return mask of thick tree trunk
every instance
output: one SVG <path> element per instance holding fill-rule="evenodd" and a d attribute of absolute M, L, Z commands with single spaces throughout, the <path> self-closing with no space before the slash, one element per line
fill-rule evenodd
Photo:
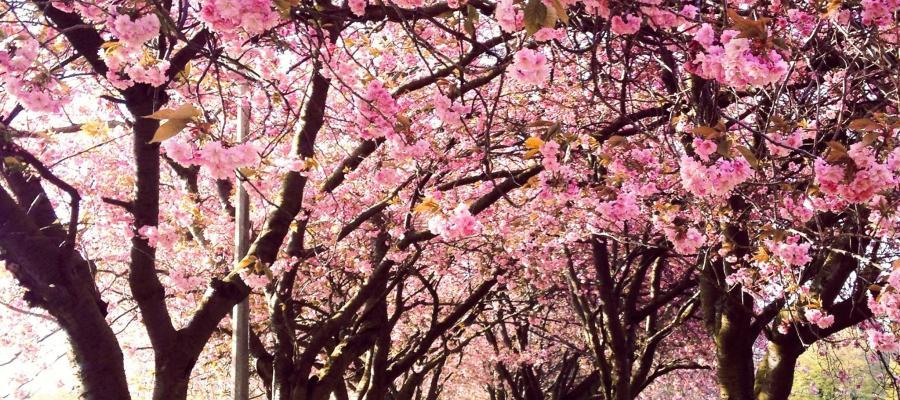
<path fill-rule="evenodd" d="M 155 376 L 152 400 L 183 400 L 187 399 L 188 390 L 191 372 L 197 358 L 189 360 L 183 359 L 184 355 L 167 354 L 161 357 L 158 355 L 155 370 Z M 164 351 L 156 350 L 160 353 L 167 353 Z"/>
<path fill-rule="evenodd" d="M 7 262 L 7 267 L 28 291 L 24 297 L 33 305 L 43 307 L 54 317 L 68 336 L 83 387 L 83 397 L 89 400 L 130 399 L 124 371 L 123 355 L 113 331 L 106 322 L 101 303 L 91 280 L 88 263 L 75 252 L 67 257 L 59 252 L 66 251 L 61 238 L 45 236 L 41 229 L 29 218 L 21 207 L 0 186 L 0 244 Z"/>
<path fill-rule="evenodd" d="M 595 398 L 601 383 L 600 375 L 595 371 L 587 376 L 567 393 L 566 393 L 559 399 L 586 400 Z"/>
<path fill-rule="evenodd" d="M 97 306 L 91 297 L 80 297 L 78 302 L 61 313 L 56 313 L 60 324 L 68 335 L 73 351 L 75 362 L 78 367 L 80 380 L 83 386 L 82 396 L 89 400 L 121 400 L 130 398 L 124 367 L 123 354 L 116 338 Z"/>
<path fill-rule="evenodd" d="M 754 376 L 753 345 L 756 335 L 751 329 L 751 317 L 741 303 L 748 301 L 742 294 L 732 295 L 719 289 L 714 281 L 715 277 L 708 265 L 704 272 L 705 277 L 700 283 L 705 322 L 716 344 L 718 366 L 717 373 L 720 398 L 724 400 L 754 400 Z"/>
<path fill-rule="evenodd" d="M 728 347 L 727 344 L 718 346 L 717 352 L 718 366 L 717 376 L 720 393 L 720 398 L 724 400 L 750 400 L 754 399 L 754 367 L 751 346 L 740 346 Z"/>
<path fill-rule="evenodd" d="M 797 360 L 804 350 L 802 345 L 792 344 L 781 344 L 770 342 L 763 360 L 758 369 L 755 384 L 755 391 L 757 400 L 787 400 L 791 392 Z"/>
<path fill-rule="evenodd" d="M 182 400 L 187 399 L 188 386 L 190 375 L 190 370 L 182 372 L 187 372 L 186 376 L 178 371 L 172 365 L 163 365 L 156 368 L 157 375 L 155 379 L 152 400 Z"/>

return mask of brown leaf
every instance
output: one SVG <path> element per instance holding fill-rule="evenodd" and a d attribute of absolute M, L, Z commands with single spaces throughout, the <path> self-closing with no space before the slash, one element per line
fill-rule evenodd
<path fill-rule="evenodd" d="M 434 199 L 430 197 L 425 197 L 422 202 L 414 207 L 413 212 L 418 214 L 423 213 L 427 214 L 436 213 L 440 211 L 440 206 Z"/>
<path fill-rule="evenodd" d="M 828 141 L 827 144 L 829 148 L 828 156 L 825 158 L 829 162 L 835 162 L 843 159 L 848 156 L 847 152 L 847 148 L 842 144 L 838 142 L 834 141 Z"/>
<path fill-rule="evenodd" d="M 722 135 L 722 133 L 714 128 L 706 126 L 695 126 L 691 132 L 696 135 L 700 136 L 708 140 L 714 140 Z"/>
<path fill-rule="evenodd" d="M 877 132 L 870 132 L 863 136 L 863 137 L 861 141 L 864 145 L 868 146 L 871 145 L 876 142 L 876 141 L 881 135 Z"/>
<path fill-rule="evenodd" d="M 625 143 L 626 142 L 626 138 L 622 136 L 618 135 L 611 135 L 606 141 L 606 142 L 610 147 L 614 147 Z"/>
<path fill-rule="evenodd" d="M 727 12 L 728 17 L 732 22 L 732 28 L 742 33 L 738 37 L 745 38 L 767 39 L 767 24 L 772 20 L 768 18 L 762 18 L 755 20 L 741 16 L 735 10 L 729 9 Z"/>
<path fill-rule="evenodd" d="M 569 21 L 569 16 L 568 18 L 566 7 L 562 4 L 560 0 L 552 0 L 553 8 L 555 9 L 557 17 L 563 24 L 568 25 Z"/>
<path fill-rule="evenodd" d="M 533 34 L 542 28 L 548 16 L 548 10 L 541 0 L 529 0 L 524 9 L 524 22 L 527 34 L 529 35 Z"/>
<path fill-rule="evenodd" d="M 199 109 L 190 104 L 185 104 L 175 109 L 161 109 L 154 113 L 145 117 L 146 118 L 162 120 L 163 119 L 190 119 L 202 115 Z"/>
<path fill-rule="evenodd" d="M 735 146 L 735 149 L 742 154 L 742 155 L 754 169 L 758 168 L 759 164 L 759 160 L 755 156 L 752 150 L 751 150 L 745 146 Z"/>
<path fill-rule="evenodd" d="M 159 126 L 149 143 L 159 143 L 176 135 L 182 131 L 187 125 L 190 120 L 188 119 L 170 119 Z"/>
<path fill-rule="evenodd" d="M 855 131 L 871 132 L 880 129 L 881 125 L 874 121 L 870 119 L 866 118 L 860 118 L 852 121 L 848 124 L 848 128 Z"/>
<path fill-rule="evenodd" d="M 724 157 L 729 157 L 730 155 L 730 151 L 732 146 L 732 142 L 729 140 L 725 139 L 718 142 L 716 152 Z"/>

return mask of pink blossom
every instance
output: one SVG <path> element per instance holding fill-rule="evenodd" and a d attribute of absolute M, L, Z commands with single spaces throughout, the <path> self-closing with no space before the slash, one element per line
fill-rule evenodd
<path fill-rule="evenodd" d="M 111 31 L 115 34 L 124 45 L 132 47 L 139 47 L 159 34 L 160 22 L 155 13 L 150 13 L 133 20 L 127 15 L 118 15 L 113 19 L 110 27 Z"/>
<path fill-rule="evenodd" d="M 636 33 L 640 28 L 641 22 L 642 22 L 640 17 L 632 14 L 627 14 L 624 19 L 619 16 L 614 16 L 611 20 L 610 30 L 613 32 L 620 35 L 628 35 Z"/>
<path fill-rule="evenodd" d="M 791 197 L 785 197 L 782 203 L 783 207 L 779 209 L 779 216 L 784 219 L 793 220 L 804 223 L 810 220 L 814 215 L 815 211 L 814 211 L 812 202 L 808 199 L 802 201 L 795 201 L 795 199 Z"/>
<path fill-rule="evenodd" d="M 707 140 L 700 138 L 695 138 L 693 141 L 694 150 L 700 158 L 702 160 L 706 162 L 710 160 L 709 156 L 716 152 L 717 148 L 717 144 L 713 141 Z"/>
<path fill-rule="evenodd" d="M 503 31 L 511 33 L 521 30 L 524 25 L 524 13 L 517 9 L 514 4 L 513 0 L 500 0 L 497 4 L 494 16 Z"/>
<path fill-rule="evenodd" d="M 861 4 L 863 8 L 862 15 L 862 23 L 870 25 L 876 25 L 880 27 L 884 27 L 889 26 L 894 19 L 893 15 L 896 10 L 900 9 L 900 1 L 896 0 L 862 0 Z"/>
<path fill-rule="evenodd" d="M 695 32 L 693 40 L 700 44 L 706 49 L 713 45 L 715 41 L 715 31 L 710 24 L 705 23 Z"/>
<path fill-rule="evenodd" d="M 366 0 L 348 0 L 347 3 L 353 14 L 360 17 L 365 14 Z"/>
<path fill-rule="evenodd" d="M 877 164 L 870 168 L 858 171 L 854 175 L 853 180 L 849 183 L 840 187 L 840 194 L 847 200 L 853 203 L 863 203 L 872 198 L 875 194 L 883 189 L 892 185 L 893 181 L 892 176 L 883 165 Z"/>
<path fill-rule="evenodd" d="M 637 203 L 636 195 L 632 194 L 621 194 L 614 200 L 601 203 L 598 208 L 598 212 L 608 222 L 610 226 L 614 226 L 620 229 L 624 227 L 624 223 L 636 219 L 640 214 L 640 209 Z"/>
<path fill-rule="evenodd" d="M 894 288 L 899 291 L 900 291 L 900 268 L 895 268 L 891 273 L 888 278 L 888 283 Z"/>
<path fill-rule="evenodd" d="M 448 218 L 438 215 L 430 219 L 428 223 L 429 231 L 442 237 L 448 240 L 454 240 L 459 239 L 477 234 L 481 231 L 481 225 L 477 220 L 470 212 L 467 205 L 460 203 Z"/>
<path fill-rule="evenodd" d="M 690 227 L 685 231 L 680 231 L 675 228 L 667 228 L 664 230 L 667 238 L 673 243 L 676 252 L 683 255 L 695 254 L 699 248 L 705 244 L 706 239 L 702 233 L 694 227 Z"/>
<path fill-rule="evenodd" d="M 891 172 L 896 173 L 900 172 L 900 147 L 893 150 L 887 158 L 886 165 Z"/>
<path fill-rule="evenodd" d="M 514 63 L 512 67 L 512 74 L 513 78 L 523 83 L 535 85 L 540 85 L 544 84 L 548 77 L 549 73 L 546 56 L 539 51 L 526 48 L 517 52 L 514 57 Z"/>
<path fill-rule="evenodd" d="M 892 333 L 887 333 L 874 329 L 870 329 L 865 332 L 867 333 L 869 342 L 876 350 L 888 353 L 893 353 L 900 352 L 900 343 Z"/>
<path fill-rule="evenodd" d="M 162 60 L 150 65 L 135 64 L 128 67 L 124 72 L 135 82 L 142 83 L 146 83 L 152 86 L 157 87 L 162 85 L 168 81 L 166 74 L 169 68 L 169 61 Z"/>
<path fill-rule="evenodd" d="M 220 179 L 227 179 L 232 177 L 234 169 L 252 164 L 258 157 L 253 144 L 243 144 L 229 148 L 224 148 L 220 142 L 212 142 L 205 145 L 199 152 L 197 158 L 197 163 L 208 169 L 213 178 Z"/>
<path fill-rule="evenodd" d="M 723 197 L 729 193 L 738 185 L 744 182 L 751 177 L 752 171 L 747 161 L 743 158 L 737 158 L 732 160 L 720 159 L 712 166 L 707 167 L 690 157 L 686 156 L 681 158 L 680 169 L 680 174 L 682 185 L 686 190 L 700 197 Z"/>
<path fill-rule="evenodd" d="M 833 325 L 834 321 L 834 316 L 829 314 L 824 313 L 818 309 L 807 309 L 804 314 L 805 318 L 812 324 L 816 325 L 821 329 L 826 329 Z"/>
<path fill-rule="evenodd" d="M 367 138 L 382 137 L 392 133 L 396 114 L 400 111 L 396 102 L 389 92 L 383 87 L 382 83 L 376 80 L 372 80 L 367 86 L 364 95 L 356 102 L 360 112 L 357 117 L 357 124 L 365 129 L 363 131 L 363 136 Z"/>
<path fill-rule="evenodd" d="M 193 145 L 177 139 L 171 139 L 163 142 L 161 147 L 165 152 L 166 155 L 174 161 L 183 165 L 189 165 L 194 163 L 195 157 L 194 155 L 195 149 Z"/>
<path fill-rule="evenodd" d="M 559 144 L 554 141 L 547 141 L 540 147 L 540 151 L 542 156 L 542 164 L 547 171 L 552 172 L 558 172 L 560 167 L 558 159 L 559 148 Z"/>
<path fill-rule="evenodd" d="M 11 37 L 0 42 L 0 72 L 19 72 L 23 71 L 29 67 L 36 61 L 41 44 L 30 36 L 26 38 Z"/>
<path fill-rule="evenodd" d="M 174 286 L 179 289 L 184 291 L 198 288 L 203 286 L 204 282 L 204 279 L 198 276 L 189 274 L 183 270 L 174 268 L 169 271 L 168 276 Z"/>
<path fill-rule="evenodd" d="M 6 88 L 9 94 L 20 102 L 24 108 L 31 111 L 57 113 L 68 100 L 59 90 L 58 80 L 50 78 L 47 82 L 39 83 L 19 78 L 10 74 L 6 76 L 5 83 Z"/>
<path fill-rule="evenodd" d="M 810 262 L 813 259 L 809 255 L 810 243 L 799 243 L 801 237 L 794 235 L 787 238 L 783 241 L 777 243 L 769 241 L 766 242 L 771 251 L 789 265 L 796 266 L 802 266 Z"/>
<path fill-rule="evenodd" d="M 537 31 L 533 36 L 534 39 L 539 42 L 544 42 L 552 40 L 563 40 L 565 37 L 565 30 L 560 28 L 561 29 L 554 29 L 545 27 Z"/>
<path fill-rule="evenodd" d="M 823 192 L 828 193 L 833 193 L 837 191 L 837 186 L 844 178 L 844 169 L 839 166 L 830 164 L 822 158 L 817 158 L 814 163 L 814 169 L 816 180 Z"/>
<path fill-rule="evenodd" d="M 241 274 L 242 279 L 250 288 L 255 289 L 262 289 L 266 287 L 270 282 L 269 278 L 266 275 L 247 272 L 244 269 Z"/>
<path fill-rule="evenodd" d="M 688 4 L 686 4 L 679 13 L 682 16 L 687 19 L 691 20 L 695 19 L 699 10 L 696 6 Z"/>
<path fill-rule="evenodd" d="M 157 227 L 153 226 L 143 226 L 138 229 L 138 234 L 147 241 L 150 247 L 157 247 L 157 241 L 158 237 L 157 232 Z"/>
<path fill-rule="evenodd" d="M 271 2 L 264 0 L 243 0 L 239 1 L 229 0 L 205 0 L 201 2 L 202 6 L 199 18 L 215 31 L 224 34 L 233 34 L 238 31 L 242 30 L 252 35 L 261 33 L 278 23 L 280 17 L 273 9 Z"/>
<path fill-rule="evenodd" d="M 641 7 L 640 10 L 649 17 L 649 25 L 659 28 L 670 28 L 676 26 L 678 23 L 678 17 L 674 12 L 657 7 Z"/>
<path fill-rule="evenodd" d="M 695 40 L 705 47 L 705 52 L 701 52 L 696 55 L 693 63 L 689 63 L 686 67 L 692 72 L 707 79 L 714 79 L 733 87 L 739 88 L 764 86 L 779 81 L 787 72 L 788 66 L 780 54 L 773 49 L 766 52 L 752 49 L 750 39 L 736 37 L 740 32 L 727 30 L 721 34 L 719 39 L 721 46 L 713 44 L 711 27 L 702 26 L 695 36 Z"/>
<path fill-rule="evenodd" d="M 608 19 L 610 15 L 610 11 L 608 3 L 608 0 L 583 0 L 584 5 L 588 12 L 592 15 L 598 15 L 606 19 Z"/>
<path fill-rule="evenodd" d="M 450 99 L 439 92 L 437 90 L 433 96 L 433 100 L 435 113 L 444 124 L 451 126 L 456 126 L 460 125 L 462 115 L 469 113 L 472 110 L 470 106 L 459 104 L 453 104 Z"/>
<path fill-rule="evenodd" d="M 814 164 L 815 179 L 823 193 L 830 194 L 838 194 L 843 199 L 852 203 L 863 203 L 869 200 L 879 192 L 893 186 L 896 182 L 887 165 L 875 162 L 874 158 L 868 149 L 855 148 L 851 146 L 853 154 L 848 152 L 856 165 L 862 164 L 863 168 L 854 172 L 847 183 L 845 177 L 845 167 L 841 165 L 834 165 L 821 158 L 817 159 Z"/>

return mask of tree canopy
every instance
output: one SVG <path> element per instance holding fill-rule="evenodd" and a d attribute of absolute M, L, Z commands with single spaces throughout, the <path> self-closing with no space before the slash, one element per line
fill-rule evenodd
<path fill-rule="evenodd" d="M 229 397 L 229 311 L 249 297 L 254 394 L 271 399 L 607 399 L 661 398 L 788 399 L 802 354 L 853 349 L 879 372 L 866 386 L 896 395 L 900 326 L 900 0 L 730 0 L 726 1 L 600 0 L 274 0 L 1 0 L 0 9 L 0 298 L 4 327 L 2 368 L 17 367 L 1 395 L 27 399 L 36 389 L 35 372 L 50 361 L 51 337 L 64 335 L 77 375 L 64 384 L 89 399 Z M 235 189 L 240 185 L 250 194 L 251 249 L 235 263 Z M 235 130 L 239 112 L 249 112 L 250 134 L 239 141 Z"/>

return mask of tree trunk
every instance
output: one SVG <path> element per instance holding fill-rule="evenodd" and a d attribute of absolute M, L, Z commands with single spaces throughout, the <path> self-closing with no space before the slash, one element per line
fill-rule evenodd
<path fill-rule="evenodd" d="M 68 335 L 79 371 L 79 377 L 83 387 L 83 398 L 90 400 L 121 400 L 130 398 L 124 367 L 123 354 L 116 338 L 97 306 L 91 297 L 80 297 L 78 303 L 66 311 L 64 317 L 57 317 L 60 324 Z"/>
<path fill-rule="evenodd" d="M 67 255 L 59 253 L 65 250 L 64 238 L 46 236 L 9 195 L 4 188 L 0 187 L 0 244 L 7 262 L 7 268 L 26 289 L 25 299 L 32 305 L 45 308 L 57 321 L 68 336 L 83 387 L 83 397 L 89 400 L 105 400 L 130 399 L 124 368 L 123 355 L 115 335 L 105 319 L 103 306 L 94 286 L 87 261 L 83 260 L 77 252 Z"/>
<path fill-rule="evenodd" d="M 153 400 L 185 400 L 187 397 L 188 387 L 192 369 L 196 361 L 196 357 L 191 359 L 186 353 L 180 353 L 175 349 L 168 351 L 156 350 L 164 355 L 157 357 L 153 395 Z"/>
<path fill-rule="evenodd" d="M 752 352 L 752 346 L 736 346 L 730 348 L 726 346 L 719 346 L 717 351 L 718 365 L 717 375 L 720 392 L 720 398 L 724 400 L 754 400 L 754 394 L 753 382 L 754 370 Z"/>
<path fill-rule="evenodd" d="M 797 360 L 804 350 L 803 346 L 791 343 L 785 344 L 770 342 L 763 360 L 757 372 L 755 386 L 756 400 L 787 400 L 791 392 Z"/>

